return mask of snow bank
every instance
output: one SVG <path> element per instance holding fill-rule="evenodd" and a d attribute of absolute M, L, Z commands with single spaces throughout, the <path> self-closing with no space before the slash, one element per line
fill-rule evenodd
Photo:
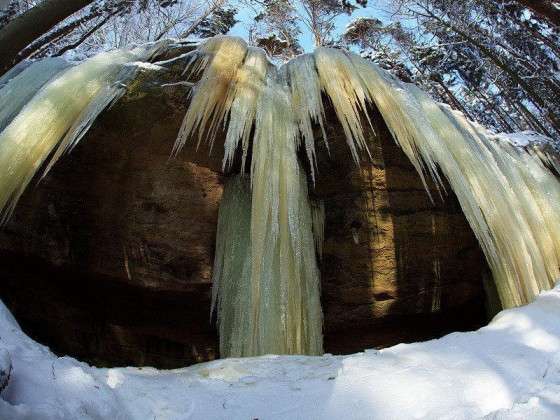
<path fill-rule="evenodd" d="M 0 399 L 0 418 L 5 419 L 261 419 L 476 419 L 547 419 L 560 417 L 560 284 L 554 290 L 542 293 L 535 302 L 527 306 L 502 312 L 486 327 L 474 332 L 451 334 L 440 339 L 421 343 L 403 344 L 379 351 L 371 350 L 348 356 L 325 355 L 321 357 L 287 356 L 266 356 L 254 358 L 219 360 L 182 369 L 166 371 L 149 368 L 94 368 L 69 357 L 58 357 L 25 335 L 7 309 L 0 302 L 0 364 L 12 363 L 11 378 Z"/>
<path fill-rule="evenodd" d="M 495 138 L 500 141 L 508 142 L 515 146 L 520 147 L 526 148 L 532 146 L 542 146 L 540 147 L 548 146 L 552 147 L 558 152 L 560 152 L 558 148 L 558 142 L 542 134 L 538 133 L 534 131 L 521 131 L 523 132 L 507 133 L 499 133 L 495 134 Z"/>

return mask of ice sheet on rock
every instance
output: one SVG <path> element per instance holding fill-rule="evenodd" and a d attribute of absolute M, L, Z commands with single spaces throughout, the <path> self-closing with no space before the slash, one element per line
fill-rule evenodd
<path fill-rule="evenodd" d="M 26 67 L 19 73 L 7 81 L 5 85 L 0 85 L 0 133 L 20 111 L 25 104 L 33 97 L 42 86 L 71 64 L 60 58 L 47 58 Z"/>
<path fill-rule="evenodd" d="M 0 224 L 7 220 L 19 198 L 31 180 L 41 168 L 50 168 L 62 154 L 75 145 L 103 109 L 122 94 L 123 90 L 122 84 L 130 80 L 135 74 L 134 67 L 125 67 L 127 63 L 147 59 L 164 45 L 163 42 L 129 50 L 119 50 L 100 54 L 78 65 L 68 68 L 52 78 L 37 91 L 10 122 L 0 133 L 0 166 L 4 174 L 0 178 Z M 20 74 L 26 81 L 33 75 L 35 68 L 43 67 L 42 62 L 37 62 Z M 1 97 L 8 86 L 0 91 Z"/>
<path fill-rule="evenodd" d="M 225 125 L 227 116 L 233 103 L 238 70 L 242 65 L 247 52 L 247 45 L 242 39 L 234 37 L 217 36 L 208 40 L 201 45 L 185 69 L 186 78 L 200 76 L 200 80 L 195 86 L 190 95 L 190 103 L 175 144 L 174 153 L 178 153 L 183 146 L 188 137 L 198 131 L 198 145 L 204 137 L 212 146 L 217 131 L 221 124 Z"/>

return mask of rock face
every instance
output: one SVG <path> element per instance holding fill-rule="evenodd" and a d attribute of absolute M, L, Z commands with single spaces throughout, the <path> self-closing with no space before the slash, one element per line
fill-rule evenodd
<path fill-rule="evenodd" d="M 440 193 L 432 182 L 428 184 L 432 201 L 415 169 L 393 140 L 380 116 L 373 110 L 374 131 L 369 132 L 371 158 L 364 157 L 359 167 L 353 162 L 341 131 L 334 125 L 329 133 L 330 155 L 323 147 L 318 154 L 319 172 L 315 194 L 325 202 L 326 226 L 322 275 L 326 349 L 332 352 L 360 351 L 365 347 L 431 338 L 447 331 L 474 328 L 485 322 L 484 295 L 482 279 L 488 272 L 484 257 L 450 187 Z"/>
<path fill-rule="evenodd" d="M 160 367 L 176 367 L 219 357 L 216 331 L 209 319 L 212 264 L 217 214 L 224 176 L 220 171 L 222 151 L 188 148 L 175 159 L 168 158 L 185 109 L 187 87 L 180 86 L 152 89 L 148 79 L 103 115 L 72 154 L 61 161 L 40 184 L 26 192 L 8 226 L 0 234 L 0 298 L 10 307 L 25 331 L 60 354 L 68 354 L 99 365 L 154 365 Z M 321 264 L 326 352 L 341 353 L 434 337 L 449 331 L 477 327 L 485 322 L 482 279 L 487 270 L 483 255 L 451 191 L 443 202 L 431 185 L 435 204 L 432 204 L 411 164 L 392 140 L 378 115 L 376 134 L 370 133 L 372 160 L 365 159 L 358 167 L 352 162 L 339 126 L 329 125 L 330 155 L 320 147 L 318 180 L 312 195 L 325 201 L 326 221 L 324 256 Z"/>
<path fill-rule="evenodd" d="M 59 353 L 67 353 L 101 364 L 155 364 L 161 366 L 177 366 L 216 357 L 216 334 L 209 320 L 209 301 L 217 212 L 222 190 L 222 175 L 197 163 L 193 153 L 186 153 L 175 159 L 168 158 L 184 111 L 167 105 L 165 93 L 159 100 L 152 96 L 128 98 L 103 115 L 81 145 L 36 187 L 27 192 L 10 223 L 1 234 L 0 263 L 3 276 L 1 296 L 14 312 L 24 329 Z M 206 158 L 209 151 L 201 149 L 200 156 Z"/>

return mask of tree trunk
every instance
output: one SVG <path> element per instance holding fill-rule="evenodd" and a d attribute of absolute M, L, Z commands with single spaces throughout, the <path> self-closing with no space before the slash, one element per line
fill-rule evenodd
<path fill-rule="evenodd" d="M 69 22 L 56 30 L 52 31 L 46 36 L 42 36 L 38 39 L 27 46 L 26 48 L 19 52 L 17 57 L 14 62 L 14 65 L 21 60 L 31 57 L 37 57 L 37 55 L 41 56 L 41 52 L 45 50 L 51 44 L 56 42 L 70 34 L 77 28 L 83 25 L 87 25 L 94 19 L 99 17 L 104 13 L 100 10 L 96 9 L 70 22 Z M 112 12 L 111 16 L 115 14 Z"/>
<path fill-rule="evenodd" d="M 69 16 L 91 3 L 94 0 L 45 0 L 8 23 L 5 27 L 0 30 L 0 75 L 6 72 L 13 64 L 18 53 L 37 38 L 45 33 L 57 24 Z"/>
<path fill-rule="evenodd" d="M 553 4 L 554 2 L 550 0 L 518 0 L 519 3 L 533 12 L 540 17 L 545 19 L 556 27 L 560 27 L 560 9 Z"/>
<path fill-rule="evenodd" d="M 560 46 L 558 45 L 552 40 L 545 36 L 537 30 L 535 29 L 525 21 L 523 23 L 525 29 L 531 33 L 531 35 L 538 39 L 549 48 L 552 50 L 556 57 L 560 58 Z"/>
<path fill-rule="evenodd" d="M 179 38 L 186 38 L 191 35 L 204 19 L 208 17 L 224 4 L 224 0 L 219 0 L 212 3 L 199 18 L 192 23 L 187 29 L 180 34 Z M 171 28 L 170 28 L 160 33 L 156 38 L 156 41 L 160 39 L 167 33 L 168 33 Z"/>
<path fill-rule="evenodd" d="M 438 80 L 437 82 L 442 89 L 443 89 L 446 94 L 451 105 L 456 109 L 462 112 L 468 118 L 472 120 L 476 120 L 475 119 L 467 110 L 457 98 L 450 90 L 445 84 L 444 82 Z"/>
<path fill-rule="evenodd" d="M 65 46 L 55 53 L 53 56 L 60 56 L 64 54 L 64 53 L 68 51 L 76 48 L 86 41 L 91 35 L 105 25 L 109 20 L 112 17 L 118 13 L 118 10 L 117 10 L 103 18 L 103 19 L 81 36 L 77 41 L 71 44 Z"/>

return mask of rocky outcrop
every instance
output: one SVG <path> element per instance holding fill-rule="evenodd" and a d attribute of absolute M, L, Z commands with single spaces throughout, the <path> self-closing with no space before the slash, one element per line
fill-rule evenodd
<path fill-rule="evenodd" d="M 392 139 L 380 116 L 371 110 L 375 127 L 369 131 L 371 158 L 365 156 L 358 167 L 352 160 L 341 131 L 332 125 L 329 134 L 330 154 L 322 147 L 318 155 L 319 167 L 315 195 L 325 201 L 326 227 L 323 262 L 321 267 L 325 321 L 326 349 L 336 352 L 358 351 L 367 346 L 394 344 L 403 341 L 426 339 L 452 330 L 473 328 L 485 322 L 485 299 L 481 279 L 488 273 L 484 257 L 451 189 L 440 191 L 429 181 L 429 196 L 419 175 Z"/>
<path fill-rule="evenodd" d="M 219 138 L 211 154 L 203 145 L 198 152 L 192 144 L 176 158 L 168 158 L 186 106 L 189 85 L 160 85 L 178 79 L 173 69 L 141 78 L 125 97 L 103 115 L 71 155 L 62 160 L 42 182 L 24 194 L 9 225 L 0 233 L 0 297 L 10 307 L 25 331 L 54 350 L 102 365 L 148 364 L 163 367 L 175 367 L 218 357 L 216 331 L 209 319 L 211 277 L 217 214 L 224 176 L 220 171 L 222 154 Z M 443 202 L 432 185 L 432 204 L 411 164 L 390 137 L 381 119 L 372 111 L 377 128 L 369 134 L 372 159 L 364 159 L 359 167 L 352 162 L 334 115 L 328 115 L 330 155 L 323 146 L 319 147 L 319 176 L 312 194 L 326 203 L 326 225 L 324 255 L 321 265 L 326 352 L 343 353 L 437 336 L 449 331 L 480 326 L 485 320 L 482 279 L 487 269 L 480 250 L 452 192 L 448 189 Z"/>

